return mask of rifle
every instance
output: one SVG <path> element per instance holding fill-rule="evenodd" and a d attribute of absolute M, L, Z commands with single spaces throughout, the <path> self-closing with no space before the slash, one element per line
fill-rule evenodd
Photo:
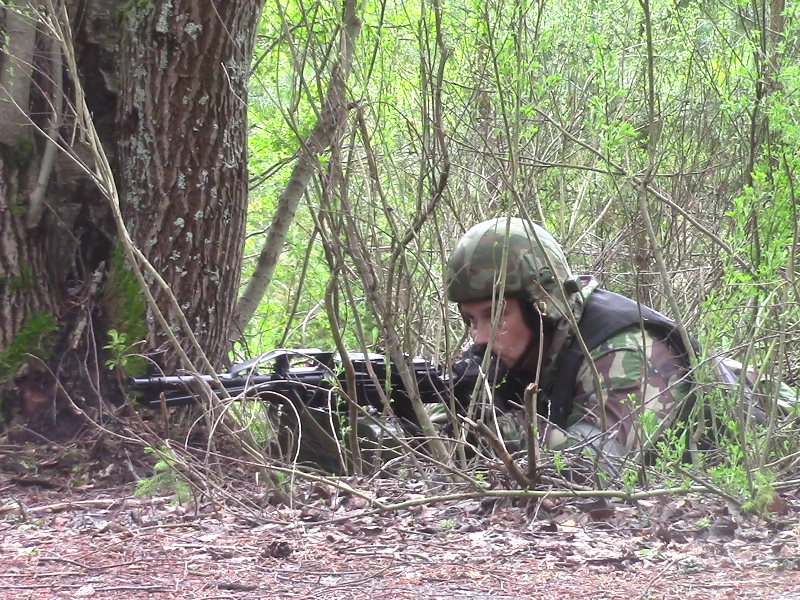
<path fill-rule="evenodd" d="M 310 462 L 330 472 L 340 472 L 345 470 L 340 443 L 342 424 L 347 421 L 347 411 L 336 396 L 336 390 L 347 390 L 346 378 L 341 357 L 337 354 L 316 349 L 287 350 L 278 349 L 233 366 L 229 371 L 218 376 L 219 382 L 235 400 L 252 400 L 278 404 L 291 403 L 293 410 L 278 412 L 279 435 L 277 441 L 281 456 L 294 456 L 292 449 L 298 443 L 296 458 L 301 462 Z M 360 415 L 354 426 L 361 441 L 360 448 L 380 460 L 398 455 L 399 448 L 387 431 L 396 436 L 406 433 L 414 436 L 420 433 L 410 394 L 403 383 L 397 368 L 380 354 L 348 353 L 348 357 L 355 372 L 355 401 L 376 417 L 386 413 L 383 397 L 387 400 L 399 422 L 385 421 L 380 425 L 367 416 Z M 438 403 L 454 397 L 465 406 L 473 390 L 478 373 L 477 363 L 459 360 L 453 374 L 443 374 L 423 358 L 415 357 L 408 361 L 416 380 L 419 396 L 423 403 Z M 129 378 L 128 389 L 139 394 L 138 401 L 152 407 L 187 405 L 197 402 L 200 396 L 192 391 L 200 381 L 214 388 L 217 384 L 211 375 L 178 375 Z M 376 377 L 369 376 L 368 364 Z"/>
<path fill-rule="evenodd" d="M 296 350 L 276 349 L 245 362 L 234 365 L 228 372 L 219 375 L 219 381 L 232 397 L 271 401 L 279 401 L 283 398 L 295 401 L 296 405 L 308 408 L 327 408 L 330 404 L 331 392 L 336 389 L 347 390 L 341 357 L 337 354 L 313 348 Z M 370 363 L 376 378 L 395 414 L 401 421 L 413 424 L 417 422 L 410 398 L 397 369 L 380 354 L 348 353 L 355 372 L 356 398 L 352 399 L 362 406 L 371 406 L 380 414 L 386 411 L 380 393 L 366 366 Z M 477 377 L 475 369 L 465 368 L 460 375 L 444 374 L 424 358 L 414 357 L 408 361 L 413 371 L 422 403 L 436 403 L 448 400 L 452 394 L 466 405 Z M 168 406 L 193 404 L 199 396 L 191 390 L 198 380 L 208 383 L 212 388 L 216 385 L 211 375 L 176 375 L 133 378 L 128 379 L 128 389 L 140 394 L 139 401 L 154 408 L 163 402 Z M 273 364 L 271 369 L 263 369 L 268 364 Z"/>

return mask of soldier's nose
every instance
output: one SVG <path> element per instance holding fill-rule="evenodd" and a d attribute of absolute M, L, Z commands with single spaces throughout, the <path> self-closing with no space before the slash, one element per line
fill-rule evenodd
<path fill-rule="evenodd" d="M 480 323 L 473 328 L 472 335 L 475 344 L 480 345 L 487 345 L 489 338 L 489 327 L 487 323 Z"/>

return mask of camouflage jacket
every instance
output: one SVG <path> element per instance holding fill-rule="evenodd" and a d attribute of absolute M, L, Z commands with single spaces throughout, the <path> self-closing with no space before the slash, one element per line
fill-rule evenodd
<path fill-rule="evenodd" d="M 551 342 L 542 359 L 538 403 L 539 422 L 538 427 L 542 443 L 551 450 L 574 446 L 603 447 L 605 452 L 619 456 L 648 449 L 663 430 L 673 423 L 691 394 L 691 383 L 687 375 L 686 360 L 672 344 L 649 331 L 636 326 L 620 331 L 589 352 L 600 379 L 598 390 L 595 385 L 593 371 L 588 361 L 583 361 L 574 384 L 570 410 L 561 428 L 546 418 L 551 412 L 552 394 L 547 393 L 554 388 L 565 351 L 574 337 L 570 326 L 565 317 L 557 325 Z M 511 450 L 520 447 L 525 438 L 525 421 L 521 406 L 522 394 L 527 384 L 534 382 L 537 364 L 524 364 L 514 370 L 489 374 L 497 383 L 492 405 L 496 407 L 498 431 Z M 597 286 L 596 280 L 587 278 L 581 293 L 585 301 Z"/>

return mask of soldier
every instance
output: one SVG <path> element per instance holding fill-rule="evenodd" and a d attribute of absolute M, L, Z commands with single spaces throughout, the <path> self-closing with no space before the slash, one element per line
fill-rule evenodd
<path fill-rule="evenodd" d="M 530 383 L 537 382 L 537 411 L 540 416 L 539 431 L 544 445 L 550 449 L 587 448 L 600 455 L 607 471 L 619 474 L 622 460 L 649 447 L 662 430 L 671 425 L 691 394 L 687 356 L 674 322 L 657 312 L 620 295 L 600 289 L 594 277 L 573 275 L 560 245 L 545 229 L 520 218 L 497 218 L 476 225 L 465 234 L 449 258 L 445 272 L 448 300 L 456 302 L 475 342 L 460 367 L 479 364 L 489 350 L 487 377 L 493 390 L 492 404 L 499 429 L 509 449 L 519 448 L 525 437 L 525 421 L 522 406 L 523 392 Z M 599 376 L 597 381 L 570 323 L 576 323 Z"/>

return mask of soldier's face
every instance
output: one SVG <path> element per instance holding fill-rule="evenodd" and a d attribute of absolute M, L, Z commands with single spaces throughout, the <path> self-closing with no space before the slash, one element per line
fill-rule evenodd
<path fill-rule="evenodd" d="M 523 355 L 531 342 L 533 335 L 532 331 L 525 322 L 519 300 L 515 298 L 506 298 L 502 307 L 500 318 L 492 345 L 491 350 L 506 367 L 513 367 Z M 491 336 L 492 320 L 492 300 L 474 302 L 462 303 L 461 310 L 467 318 L 470 325 L 470 333 L 475 343 L 479 345 L 487 345 Z"/>

